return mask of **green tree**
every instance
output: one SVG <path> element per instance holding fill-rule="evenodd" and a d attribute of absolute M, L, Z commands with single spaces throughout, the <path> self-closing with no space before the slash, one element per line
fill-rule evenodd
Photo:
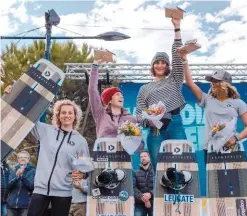
<path fill-rule="evenodd" d="M 29 67 L 40 59 L 44 56 L 45 48 L 45 44 L 43 40 L 38 41 L 34 40 L 32 44 L 28 46 L 24 46 L 19 48 L 15 47 L 13 43 L 6 47 L 4 53 L 9 52 L 2 59 L 3 62 L 1 70 L 1 78 L 3 83 L 2 90 L 8 85 L 13 83 L 13 80 L 17 80 Z M 80 48 L 74 43 L 71 41 L 64 43 L 60 43 L 56 41 L 53 41 L 51 47 L 51 62 L 57 66 L 64 71 L 65 67 L 64 63 L 68 62 L 73 63 L 89 63 L 93 61 L 93 57 L 91 55 L 91 48 L 87 44 L 83 44 Z M 66 98 L 75 101 L 81 108 L 83 112 L 84 116 L 88 106 L 88 92 L 87 94 L 88 85 L 82 80 L 68 80 L 67 78 L 64 82 L 55 100 Z M 16 161 L 16 153 L 24 148 L 28 150 L 32 157 L 32 163 L 35 165 L 36 161 L 35 157 L 37 153 L 36 142 L 32 137 L 33 136 L 28 135 L 22 143 L 16 150 L 11 156 L 10 154 L 9 160 Z M 92 116 L 90 115 L 87 122 L 87 126 L 84 134 L 86 139 L 88 140 L 89 144 L 93 143 L 96 137 L 95 132 L 95 125 Z M 48 112 L 48 117 L 51 117 L 51 113 Z M 50 122 L 50 118 L 48 118 L 47 122 Z"/>

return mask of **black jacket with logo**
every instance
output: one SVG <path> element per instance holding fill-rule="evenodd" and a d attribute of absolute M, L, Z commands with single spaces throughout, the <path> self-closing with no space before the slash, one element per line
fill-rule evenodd
<path fill-rule="evenodd" d="M 147 192 L 151 193 L 151 205 L 153 202 L 153 196 L 154 178 L 154 171 L 151 165 L 146 170 L 142 167 L 140 167 L 140 169 L 134 172 L 133 179 L 134 194 L 135 200 L 135 205 L 140 205 L 145 206 L 144 202 L 141 200 L 143 193 L 147 193 Z"/>

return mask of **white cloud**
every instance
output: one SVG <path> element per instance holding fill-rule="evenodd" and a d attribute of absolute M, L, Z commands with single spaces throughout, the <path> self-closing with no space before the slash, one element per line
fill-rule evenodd
<path fill-rule="evenodd" d="M 27 13 L 27 10 L 25 6 L 24 2 L 22 2 L 19 7 L 15 8 L 10 8 L 10 12 L 13 16 L 14 17 L 18 19 L 23 23 L 27 22 L 29 19 L 29 17 Z"/>
<path fill-rule="evenodd" d="M 96 6 L 89 15 L 81 13 L 79 14 L 72 14 L 61 16 L 61 26 L 84 35 L 97 35 L 104 32 L 113 30 L 111 26 L 125 26 L 132 29 L 124 29 L 119 31 L 131 36 L 131 39 L 120 41 L 108 42 L 100 40 L 77 40 L 75 41 L 78 45 L 86 42 L 95 47 L 104 47 L 116 53 L 124 53 L 129 56 L 136 58 L 138 63 L 143 63 L 150 62 L 154 54 L 158 51 L 164 51 L 171 55 L 171 48 L 174 36 L 173 26 L 170 19 L 165 18 L 164 10 L 156 5 L 150 5 L 143 7 L 144 0 L 135 1 L 132 5 L 123 0 L 117 3 L 109 3 L 105 4 L 100 1 L 96 1 Z M 197 37 L 204 45 L 201 51 L 206 53 L 208 46 L 208 40 L 204 32 L 201 31 L 200 17 L 189 13 L 184 19 L 181 26 L 184 40 L 188 40 Z M 74 25 L 78 24 L 104 26 L 101 28 L 89 28 L 77 26 L 66 26 L 73 23 Z M 31 18 L 34 24 L 39 25 L 43 22 L 43 18 L 39 17 L 40 18 Z M 140 28 L 149 28 L 147 27 L 165 29 L 160 31 L 146 30 Z M 62 34 L 61 30 L 53 28 L 53 34 Z M 123 56 L 118 56 L 115 58 L 119 61 L 123 61 Z M 189 6 L 187 2 L 183 7 Z M 74 35 L 71 33 L 66 33 L 66 35 Z"/>
<path fill-rule="evenodd" d="M 28 21 L 28 16 L 26 8 L 24 2 L 26 1 L 24 0 L 8 0 L 4 1 L 1 1 L 0 8 L 1 19 L 1 23 L 0 34 L 3 35 L 7 35 L 13 33 L 17 31 L 21 23 L 24 23 Z M 9 15 L 11 15 L 15 18 L 18 20 L 12 20 Z"/>
<path fill-rule="evenodd" d="M 224 17 L 235 16 L 240 16 L 243 20 L 247 21 L 247 12 L 246 14 L 247 8 L 247 1 L 241 0 L 231 0 L 230 2 L 230 6 L 226 8 L 220 12 L 220 15 Z"/>
<path fill-rule="evenodd" d="M 192 4 L 188 2 L 186 1 L 184 2 L 180 5 L 177 6 L 184 10 L 189 6 Z"/>
<path fill-rule="evenodd" d="M 1 16 L 1 20 L 0 35 L 4 36 L 2 35 L 7 35 L 12 33 L 18 30 L 19 24 L 12 22 L 7 15 L 3 15 Z"/>
<path fill-rule="evenodd" d="M 35 9 L 35 11 L 40 9 L 41 7 L 40 3 L 39 5 L 35 6 L 34 11 Z"/>
<path fill-rule="evenodd" d="M 135 0 L 130 4 L 125 0 L 107 2 L 96 0 L 93 9 L 87 13 L 78 13 L 61 15 L 61 23 L 59 26 L 87 36 L 92 36 L 109 31 L 116 30 L 131 36 L 131 39 L 120 41 L 107 42 L 100 40 L 74 40 L 80 46 L 84 41 L 95 47 L 103 47 L 108 49 L 117 54 L 116 59 L 119 63 L 129 62 L 130 57 L 137 59 L 137 63 L 149 63 L 154 55 L 157 51 L 166 51 L 171 57 L 171 48 L 174 36 L 173 27 L 170 19 L 165 18 L 164 8 L 167 4 L 174 3 L 186 10 L 189 6 L 193 9 L 193 2 L 187 2 L 176 0 L 163 0 L 151 5 L 147 0 Z M 202 47 L 198 52 L 190 55 L 189 58 L 192 63 L 214 63 L 241 62 L 246 62 L 246 58 L 240 50 L 247 46 L 246 42 L 247 28 L 247 1 L 239 0 L 231 0 L 229 6 L 221 11 L 209 11 L 204 17 L 200 14 L 196 14 L 196 9 L 187 12 L 181 24 L 182 36 L 184 41 L 197 38 Z M 78 36 L 78 35 L 53 27 L 52 34 L 55 35 Z M 44 25 L 44 16 L 40 17 L 29 17 L 33 25 L 38 26 Z M 122 26 L 127 28 L 122 30 L 111 28 L 114 26 Z M 142 28 L 155 28 L 164 30 L 147 30 Z M 239 14 L 240 20 L 230 18 Z M 87 27 L 84 25 L 95 26 L 103 26 L 93 28 Z M 18 27 L 13 25 L 11 30 Z M 25 9 L 21 8 L 24 15 Z M 25 21 L 25 17 L 21 21 Z"/>
<path fill-rule="evenodd" d="M 221 17 L 216 16 L 218 15 L 212 15 L 211 13 L 207 13 L 205 16 L 205 18 L 207 23 L 219 23 L 223 21 L 224 19 Z"/>
<path fill-rule="evenodd" d="M 247 9 L 247 2 L 240 0 L 231 0 L 230 6 L 219 12 L 218 13 L 217 17 L 221 19 L 230 19 L 230 21 L 222 22 L 218 27 L 215 32 L 214 38 L 211 41 L 211 46 L 214 46 L 214 51 L 211 56 L 207 59 L 211 62 L 242 63 L 246 62 L 246 58 L 242 51 L 243 47 L 247 47 L 247 17 L 246 13 Z M 236 16 L 236 15 L 240 16 L 240 20 L 232 19 L 232 16 Z"/>

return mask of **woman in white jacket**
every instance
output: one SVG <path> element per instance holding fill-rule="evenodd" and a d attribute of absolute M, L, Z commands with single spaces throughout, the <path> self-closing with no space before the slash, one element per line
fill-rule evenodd
<path fill-rule="evenodd" d="M 28 216 L 42 216 L 47 207 L 51 202 L 52 212 L 51 212 L 53 216 L 68 216 L 70 208 L 72 196 L 72 190 L 73 188 L 72 181 L 78 181 L 86 177 L 85 170 L 90 172 L 93 168 L 89 158 L 89 153 L 87 141 L 85 139 L 76 129 L 78 127 L 82 113 L 81 109 L 73 102 L 69 100 L 59 100 L 54 105 L 52 121 L 52 125 L 39 122 L 37 122 L 31 133 L 40 141 L 40 149 L 34 184 L 34 189 L 28 211 Z M 11 87 L 7 87 L 4 93 L 8 93 L 11 91 Z"/>

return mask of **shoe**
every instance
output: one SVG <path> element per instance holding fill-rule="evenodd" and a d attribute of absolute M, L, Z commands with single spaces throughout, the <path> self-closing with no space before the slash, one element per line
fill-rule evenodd
<path fill-rule="evenodd" d="M 160 181 L 161 186 L 170 188 L 171 189 L 176 190 L 180 190 L 186 187 L 193 179 L 193 177 L 191 173 L 187 171 L 179 171 L 174 168 L 168 168 L 162 177 Z"/>
<path fill-rule="evenodd" d="M 120 169 L 104 169 L 101 174 L 96 177 L 95 182 L 94 181 L 95 186 L 99 187 L 103 187 L 109 189 L 113 189 L 117 187 L 121 182 L 122 181 L 126 178 L 126 175 L 124 171 Z"/>

